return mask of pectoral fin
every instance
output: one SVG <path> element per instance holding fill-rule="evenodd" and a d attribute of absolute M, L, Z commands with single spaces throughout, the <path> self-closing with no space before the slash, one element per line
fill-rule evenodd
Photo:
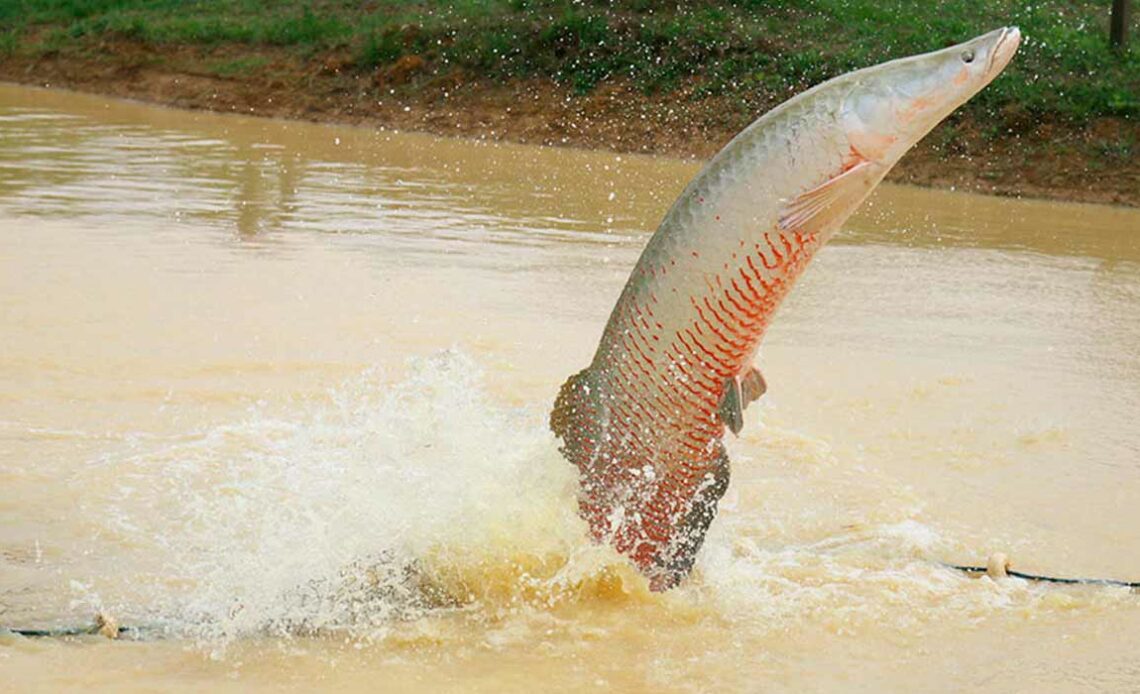
<path fill-rule="evenodd" d="M 785 208 L 779 219 L 780 229 L 797 231 L 804 234 L 826 235 L 834 230 L 868 195 L 884 174 L 883 168 L 866 160 L 860 159 L 844 171 L 791 200 Z"/>

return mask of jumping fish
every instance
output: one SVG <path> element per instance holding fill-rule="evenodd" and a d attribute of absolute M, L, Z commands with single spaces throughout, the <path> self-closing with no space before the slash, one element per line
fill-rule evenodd
<path fill-rule="evenodd" d="M 579 509 L 596 541 L 607 542 L 634 562 L 656 592 L 673 588 L 688 575 L 729 481 L 729 465 L 722 439 L 727 428 L 739 434 L 745 408 L 767 390 L 764 379 L 751 362 L 773 314 L 810 259 L 868 195 L 905 152 L 949 114 L 995 78 L 1010 61 L 1021 39 L 1017 28 L 1003 28 L 950 48 L 898 60 L 845 74 L 815 86 L 766 113 L 728 143 L 685 188 L 647 244 L 612 313 L 592 363 L 562 385 L 549 421 L 564 454 L 580 471 Z"/>

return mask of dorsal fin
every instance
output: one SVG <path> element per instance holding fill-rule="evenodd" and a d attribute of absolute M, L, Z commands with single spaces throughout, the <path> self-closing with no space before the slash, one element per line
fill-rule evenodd
<path fill-rule="evenodd" d="M 588 393 L 588 386 L 586 381 L 587 369 L 571 376 L 562 384 L 549 418 L 549 425 L 554 434 L 563 439 L 578 416 L 581 401 L 584 394 Z"/>

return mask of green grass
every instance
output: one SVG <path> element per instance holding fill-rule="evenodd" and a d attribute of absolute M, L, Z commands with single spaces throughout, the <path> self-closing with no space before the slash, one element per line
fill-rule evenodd
<path fill-rule="evenodd" d="M 20 36 L 18 32 L 13 30 L 6 31 L 0 30 L 0 58 L 6 57 L 15 53 L 20 43 Z"/>
<path fill-rule="evenodd" d="M 206 67 L 209 72 L 224 77 L 237 77 L 252 74 L 270 62 L 264 56 L 248 56 L 227 60 L 220 60 L 207 63 Z"/>
<path fill-rule="evenodd" d="M 1094 150 L 1098 154 L 1098 158 L 1104 160 L 1122 163 L 1132 160 L 1137 153 L 1136 148 L 1137 143 L 1135 137 L 1131 136 L 1118 140 L 1108 140 L 1102 139 L 1093 143 Z"/>
<path fill-rule="evenodd" d="M 849 0 L 738 0 L 728 3 L 698 1 L 604 0 L 326 0 L 319 2 L 248 0 L 0 0 L 0 54 L 61 51 L 119 37 L 150 45 L 269 46 L 295 52 L 303 58 L 333 51 L 351 56 L 357 70 L 368 71 L 411 53 L 422 56 L 437 74 L 460 69 L 498 80 L 534 76 L 554 78 L 585 94 L 607 79 L 628 79 L 648 93 L 667 92 L 684 83 L 696 83 L 695 96 L 768 94 L 781 97 L 841 72 L 896 57 L 936 49 L 1006 24 L 1019 24 L 1026 39 L 1012 67 L 968 106 L 1010 118 L 1049 117 L 1081 122 L 1100 116 L 1140 117 L 1140 44 L 1124 54 L 1111 52 L 1107 43 L 1108 0 L 977 1 Z"/>

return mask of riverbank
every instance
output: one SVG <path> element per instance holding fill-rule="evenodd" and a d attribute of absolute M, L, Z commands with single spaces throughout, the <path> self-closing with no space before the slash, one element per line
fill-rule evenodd
<path fill-rule="evenodd" d="M 77 8 L 62 15 L 55 4 L 22 15 L 0 39 L 0 79 L 138 99 L 173 106 L 431 132 L 437 134 L 706 158 L 758 115 L 811 84 L 855 66 L 934 47 L 931 37 L 903 29 L 923 18 L 890 15 L 850 18 L 827 46 L 819 36 L 840 13 L 873 6 L 858 2 L 828 3 L 829 18 L 783 10 L 647 10 L 634 3 L 616 3 L 618 10 L 548 3 L 475 3 L 477 10 L 428 11 L 444 3 L 422 1 L 419 15 L 391 2 L 360 6 L 332 2 L 317 15 L 287 3 L 272 10 L 238 12 L 229 0 L 208 0 L 195 6 L 202 14 L 189 19 L 159 4 L 112 3 L 97 10 Z M 1081 2 L 1056 15 L 1022 15 L 1028 41 L 1010 70 L 916 147 L 890 176 L 895 181 L 997 194 L 1140 206 L 1140 59 L 1135 55 L 1109 56 L 1079 13 L 1095 11 Z M 973 25 L 993 26 L 1002 7 L 986 15 L 957 16 L 962 25 L 942 29 L 960 39 L 973 34 Z M 872 50 L 858 41 L 879 28 L 884 44 Z M 0 0 L 0 18 L 16 16 L 7 2 Z M 804 39 L 804 26 L 814 29 L 815 40 Z"/>

